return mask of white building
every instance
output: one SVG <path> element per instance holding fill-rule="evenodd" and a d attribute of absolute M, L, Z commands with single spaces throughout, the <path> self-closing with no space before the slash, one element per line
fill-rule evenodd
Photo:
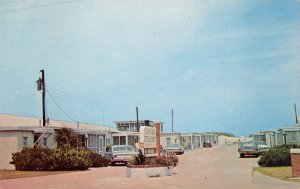
<path fill-rule="evenodd" d="M 47 147 L 52 148 L 56 147 L 55 130 L 65 127 L 70 128 L 75 131 L 79 133 L 79 140 L 83 141 L 85 147 L 86 147 L 97 153 L 101 154 L 104 152 L 106 145 L 111 145 L 113 141 L 112 135 L 118 132 L 116 129 L 103 126 L 83 123 L 78 123 L 61 121 L 51 120 L 50 119 L 49 126 L 43 127 L 41 124 L 41 119 L 11 115 L 4 114 L 0 114 L 0 169 L 14 169 L 14 167 L 8 163 L 11 161 L 11 153 L 20 151 L 24 147 L 32 147 L 35 145 L 39 145 Z"/>

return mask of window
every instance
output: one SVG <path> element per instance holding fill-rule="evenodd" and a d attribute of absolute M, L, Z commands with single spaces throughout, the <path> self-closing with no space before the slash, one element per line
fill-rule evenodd
<path fill-rule="evenodd" d="M 259 142 L 266 141 L 265 135 L 255 135 L 253 136 L 254 142 Z"/>
<path fill-rule="evenodd" d="M 120 143 L 119 136 L 114 136 L 113 139 L 113 145 L 120 145 Z"/>
<path fill-rule="evenodd" d="M 47 146 L 47 138 L 43 138 L 43 146 Z"/>
<path fill-rule="evenodd" d="M 166 145 L 169 146 L 170 146 L 171 142 L 171 139 L 170 138 L 166 138 Z"/>
<path fill-rule="evenodd" d="M 34 135 L 34 146 L 38 145 L 39 141 L 38 142 L 39 136 L 38 135 Z"/>
<path fill-rule="evenodd" d="M 126 145 L 126 136 L 120 136 L 120 145 Z"/>
<path fill-rule="evenodd" d="M 291 142 L 292 141 L 297 141 L 297 133 L 295 132 L 286 132 L 287 134 L 287 141 Z"/>
<path fill-rule="evenodd" d="M 106 145 L 111 145 L 111 139 L 110 138 L 106 138 Z"/>
<path fill-rule="evenodd" d="M 27 147 L 28 143 L 28 137 L 26 136 L 24 137 L 23 138 L 23 147 Z"/>

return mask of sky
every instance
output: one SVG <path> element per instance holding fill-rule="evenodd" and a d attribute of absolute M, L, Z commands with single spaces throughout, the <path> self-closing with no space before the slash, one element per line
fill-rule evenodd
<path fill-rule="evenodd" d="M 37 117 L 42 117 L 41 92 L 37 91 L 35 82 L 40 76 L 40 70 L 45 69 L 47 116 L 51 119 L 115 126 L 113 121 L 128 120 L 136 120 L 136 107 L 139 107 L 139 119 L 152 119 L 164 121 L 164 131 L 171 131 L 171 111 L 174 110 L 174 130 L 180 132 L 206 132 L 213 131 L 233 133 L 238 136 L 247 136 L 253 132 L 295 125 L 294 103 L 300 108 L 300 2 L 296 0 L 221 0 L 197 0 L 193 1 L 161 0 L 140 1 L 136 0 L 1 0 L 0 5 L 0 113 Z"/>

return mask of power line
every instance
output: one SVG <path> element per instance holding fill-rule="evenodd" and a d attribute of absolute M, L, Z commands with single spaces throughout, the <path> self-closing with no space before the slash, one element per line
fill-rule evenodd
<path fill-rule="evenodd" d="M 85 107 L 89 107 L 95 110 L 104 111 L 102 110 L 107 108 L 105 107 L 96 106 L 96 104 L 94 103 L 89 103 L 84 101 L 76 100 L 76 99 L 65 96 L 60 95 L 53 93 L 53 92 L 52 90 L 52 94 L 55 98 L 56 97 L 60 98 L 65 101 L 71 102 L 77 105 L 79 104 L 85 106 Z"/>
<path fill-rule="evenodd" d="M 50 88 L 52 92 L 54 91 L 57 95 L 67 98 L 73 98 L 74 101 L 79 102 L 90 105 L 98 105 L 103 106 L 103 103 L 95 99 L 82 97 L 82 96 L 75 95 L 71 93 L 66 92 L 52 87 L 51 86 Z M 49 89 L 49 86 L 47 86 L 48 87 Z"/>
<path fill-rule="evenodd" d="M 75 122 L 77 121 L 71 117 L 68 113 L 66 113 L 56 101 L 53 97 L 49 91 L 48 89 L 47 92 L 47 93 L 53 101 L 58 108 L 71 120 Z"/>
<path fill-rule="evenodd" d="M 16 0 L 14 1 L 0 2 L 0 4 L 9 4 L 21 2 L 27 1 L 29 0 Z"/>
<path fill-rule="evenodd" d="M 66 1 L 62 2 L 54 3 L 47 4 L 35 6 L 27 7 L 15 9 L 5 10 L 7 11 L 1 11 L 0 13 L 6 13 L 20 11 L 31 9 L 41 8 L 53 6 L 59 5 L 72 3 L 80 1 L 84 1 L 82 0 L 69 0 L 71 1 Z"/>

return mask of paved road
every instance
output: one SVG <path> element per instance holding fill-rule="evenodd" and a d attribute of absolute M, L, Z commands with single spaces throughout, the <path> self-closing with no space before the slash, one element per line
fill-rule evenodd
<path fill-rule="evenodd" d="M 151 189 L 160 188 L 166 189 L 171 188 L 186 188 L 191 189 L 195 188 L 216 189 L 255 189 L 300 189 L 300 184 L 277 180 L 252 172 L 252 167 L 256 165 L 257 158 L 246 158 L 240 159 L 237 152 L 237 146 L 234 145 L 230 146 L 216 146 L 212 148 L 203 149 L 186 153 L 178 158 L 180 162 L 178 166 L 174 168 L 175 174 L 169 177 L 151 178 L 126 178 L 126 167 L 121 166 L 92 169 L 88 171 L 76 172 L 65 174 L 47 176 L 31 178 L 27 178 L 10 180 L 4 180 L 0 181 L 0 189 L 24 189 L 28 188 L 47 189 L 79 189 L 83 188 L 94 189 L 119 189 L 147 188 Z"/>

